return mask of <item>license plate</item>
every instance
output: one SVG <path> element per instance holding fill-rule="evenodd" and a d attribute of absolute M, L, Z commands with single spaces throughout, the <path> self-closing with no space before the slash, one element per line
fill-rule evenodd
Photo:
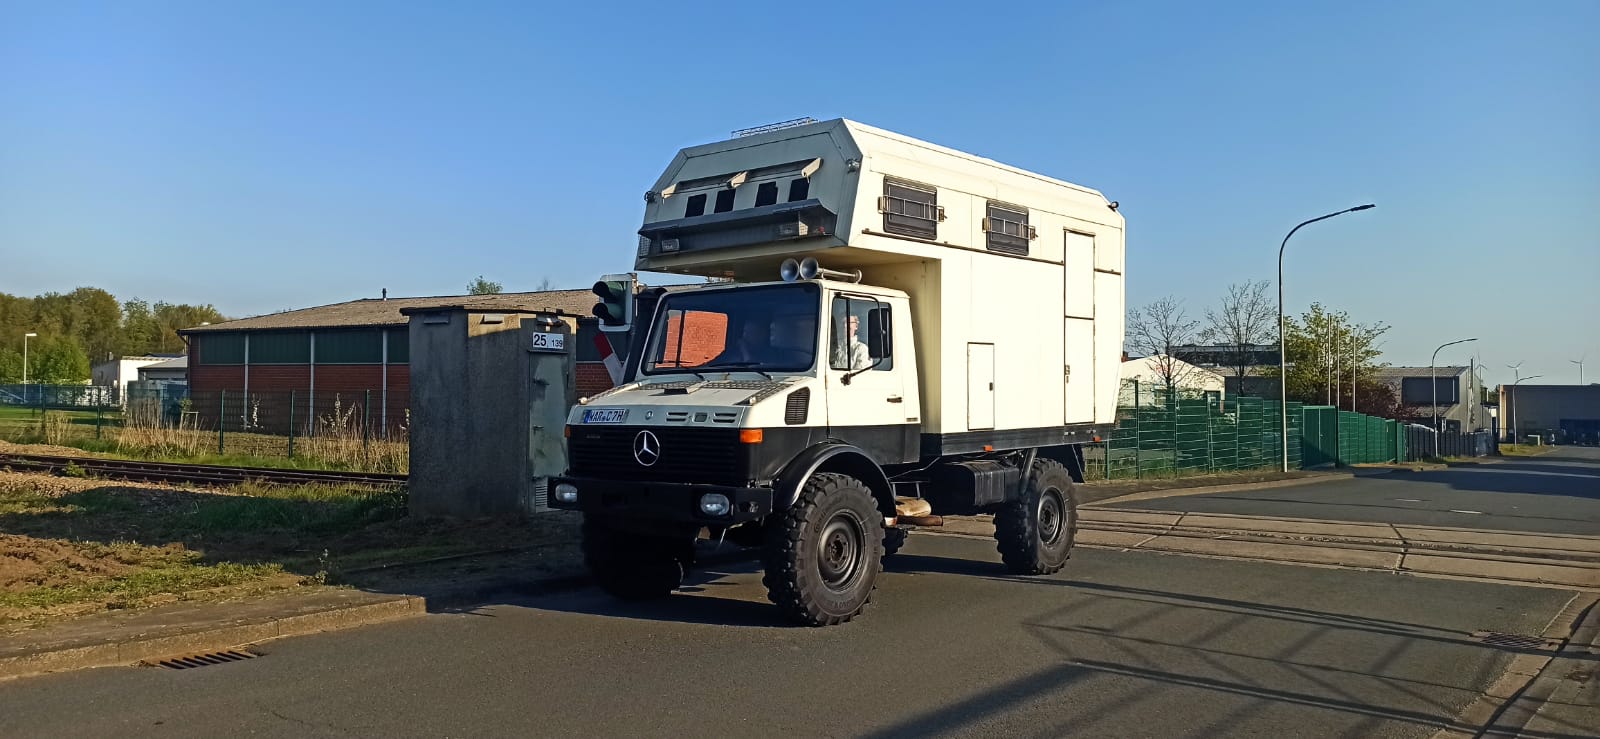
<path fill-rule="evenodd" d="M 583 424 L 619 424 L 625 422 L 627 415 L 627 409 L 586 409 L 583 415 Z"/>

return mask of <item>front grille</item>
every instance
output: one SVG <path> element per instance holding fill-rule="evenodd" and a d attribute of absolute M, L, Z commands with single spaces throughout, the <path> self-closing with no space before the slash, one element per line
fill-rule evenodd
<path fill-rule="evenodd" d="M 749 482 L 747 448 L 739 442 L 737 429 L 727 428 L 660 427 L 596 427 L 574 426 L 568 446 L 569 463 L 572 475 L 617 480 L 674 482 L 727 485 L 743 485 Z M 647 429 L 660 440 L 659 459 L 653 466 L 641 465 L 634 453 L 636 438 Z"/>

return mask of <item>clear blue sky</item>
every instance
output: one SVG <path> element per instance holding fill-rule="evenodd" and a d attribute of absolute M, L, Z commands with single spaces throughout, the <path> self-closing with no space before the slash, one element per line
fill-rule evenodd
<path fill-rule="evenodd" d="M 1435 344 L 1475 334 L 1492 382 L 1509 377 L 1508 362 L 1557 382 L 1576 382 L 1574 360 L 1587 351 L 1589 380 L 1600 374 L 1600 2 L 1040 3 L 1032 7 L 962 3 L 530 3 L 0 3 L 0 291 L 29 294 L 94 284 L 125 296 L 211 303 L 235 317 L 365 296 L 457 293 L 478 273 L 523 290 L 546 278 L 573 288 L 629 266 L 646 190 L 679 147 L 724 138 L 729 130 L 801 116 L 848 117 L 1098 188 L 1121 203 L 1127 222 L 1129 303 L 1175 294 L 1197 315 L 1232 281 L 1273 277 L 1277 242 L 1299 220 L 1369 200 L 1379 209 L 1308 227 L 1290 244 L 1287 287 L 1292 312 L 1316 300 L 1392 326 L 1384 348 L 1388 362 L 1425 364 Z M 1450 349 L 1440 361 L 1463 362 L 1467 350 Z"/>

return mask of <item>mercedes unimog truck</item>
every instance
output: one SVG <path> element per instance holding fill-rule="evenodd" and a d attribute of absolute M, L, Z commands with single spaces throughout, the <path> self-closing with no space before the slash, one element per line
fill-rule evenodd
<path fill-rule="evenodd" d="M 935 525 L 943 515 L 993 513 L 999 554 L 1011 572 L 1037 576 L 1061 570 L 1070 555 L 1077 524 L 1074 484 L 1083 480 L 1084 446 L 1108 432 L 1114 421 L 1124 327 L 1124 225 L 1116 204 L 1090 189 L 848 120 L 786 125 L 680 151 L 649 192 L 634 268 L 708 278 L 701 286 L 665 291 L 641 303 L 621 385 L 575 405 L 567 423 L 569 470 L 549 483 L 551 506 L 582 511 L 584 557 L 599 585 L 624 599 L 667 595 L 679 586 L 700 537 L 762 549 L 768 597 L 788 616 L 807 625 L 847 622 L 866 607 L 885 558 L 901 546 L 907 525 Z"/>

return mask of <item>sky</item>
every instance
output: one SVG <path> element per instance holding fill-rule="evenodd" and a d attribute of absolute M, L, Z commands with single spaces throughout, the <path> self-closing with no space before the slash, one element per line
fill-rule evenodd
<path fill-rule="evenodd" d="M 1277 245 L 1299 221 L 1365 202 L 1379 207 L 1302 228 L 1288 246 L 1284 279 L 1289 313 L 1319 302 L 1363 322 L 1385 322 L 1384 362 L 1426 365 L 1435 346 L 1462 337 L 1479 341 L 1443 350 L 1439 364 L 1464 364 L 1475 351 L 1491 384 L 1512 378 L 1511 363 L 1549 383 L 1577 382 L 1581 356 L 1588 382 L 1600 381 L 1600 39 L 1600 2 L 1294 2 L 786 3 L 24 2 L 0 0 L 0 292 L 29 295 L 93 285 L 126 297 L 210 304 L 235 317 L 364 297 L 457 294 L 479 273 L 511 290 L 586 286 L 603 273 L 629 271 L 647 190 L 680 147 L 726 138 L 731 130 L 804 116 L 850 118 L 1095 188 L 1119 202 L 1127 223 L 1127 291 L 1130 306 L 1173 295 L 1197 318 L 1234 282 L 1275 278 Z"/>

